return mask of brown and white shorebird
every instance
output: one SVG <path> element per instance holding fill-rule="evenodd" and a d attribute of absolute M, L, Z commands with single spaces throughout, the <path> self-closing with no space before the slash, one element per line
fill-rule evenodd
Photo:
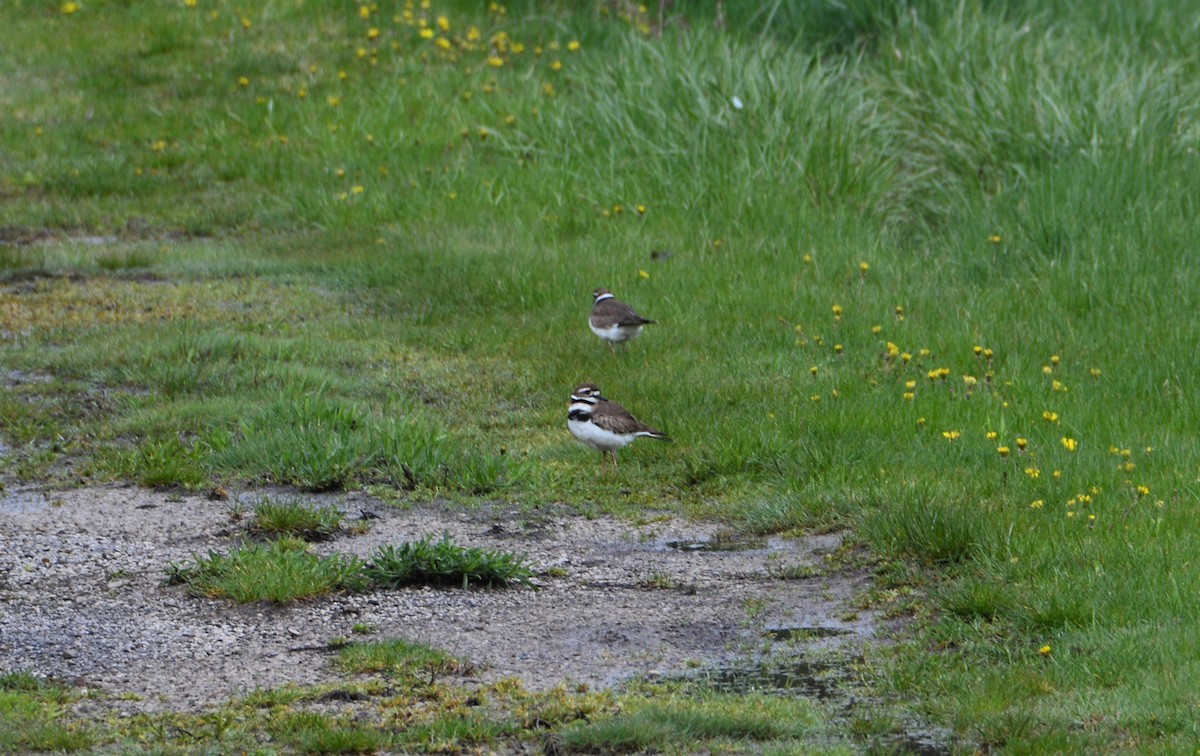
<path fill-rule="evenodd" d="M 666 434 L 639 421 L 624 407 L 603 397 L 600 388 L 594 384 L 585 382 L 576 387 L 570 398 L 568 416 L 568 428 L 579 441 L 600 451 L 602 455 L 602 472 L 606 470 L 607 458 L 611 457 L 615 471 L 617 467 L 616 451 L 631 443 L 639 437 L 648 437 L 667 441 L 671 440 Z"/>
<path fill-rule="evenodd" d="M 593 292 L 594 304 L 589 317 L 589 326 L 594 333 L 615 349 L 615 345 L 629 341 L 640 335 L 645 324 L 652 324 L 656 321 L 642 317 L 627 304 L 616 299 L 609 289 L 599 288 Z"/>

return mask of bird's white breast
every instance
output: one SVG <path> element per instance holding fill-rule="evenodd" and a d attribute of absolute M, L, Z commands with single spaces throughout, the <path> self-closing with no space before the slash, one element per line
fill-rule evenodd
<path fill-rule="evenodd" d="M 582 420 L 568 419 L 568 429 L 579 441 L 601 451 L 614 451 L 624 447 L 634 440 L 634 435 L 623 436 L 600 428 L 589 420 Z"/>
<path fill-rule="evenodd" d="M 622 342 L 634 339 L 639 336 L 643 329 L 643 325 L 631 326 L 613 326 L 606 328 L 598 328 L 589 321 L 589 326 L 594 333 L 599 337 L 607 341 L 614 342 Z"/>

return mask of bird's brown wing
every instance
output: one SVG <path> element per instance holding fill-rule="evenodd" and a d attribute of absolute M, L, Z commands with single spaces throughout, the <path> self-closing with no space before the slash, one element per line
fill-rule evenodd
<path fill-rule="evenodd" d="M 635 326 L 655 322 L 639 315 L 628 305 L 618 300 L 610 298 L 596 303 L 593 308 L 591 315 L 591 323 L 598 328 L 609 328 L 615 326 Z"/>
<path fill-rule="evenodd" d="M 596 426 L 614 433 L 625 435 L 643 433 L 651 437 L 666 440 L 670 440 L 666 434 L 643 423 L 635 418 L 630 412 L 620 405 L 608 400 L 603 400 L 595 409 L 592 414 L 592 421 Z"/>

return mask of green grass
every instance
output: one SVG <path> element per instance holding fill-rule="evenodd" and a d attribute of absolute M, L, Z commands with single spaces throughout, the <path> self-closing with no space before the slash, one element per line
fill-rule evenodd
<path fill-rule="evenodd" d="M 330 539 L 340 532 L 344 515 L 335 505 L 313 506 L 297 500 L 279 500 L 263 497 L 255 503 L 253 508 L 254 520 L 251 526 L 251 531 L 269 537 L 290 536 L 297 537 L 310 542 Z"/>
<path fill-rule="evenodd" d="M 240 543 L 226 554 L 211 550 L 206 556 L 195 556 L 190 564 L 169 564 L 168 577 L 171 582 L 184 585 L 196 596 L 227 598 L 239 603 L 266 601 L 281 604 L 315 598 L 343 591 L 389 590 L 418 585 L 472 587 L 532 587 L 532 571 L 524 557 L 509 552 L 456 545 L 447 533 L 438 542 L 429 537 L 415 541 L 377 547 L 367 562 L 346 554 L 317 555 L 309 550 L 308 541 L 328 539 L 340 520 L 340 512 L 328 509 L 310 509 L 297 504 L 277 504 L 266 501 L 255 506 L 256 518 L 251 529 L 273 539 L 263 543 Z"/>
<path fill-rule="evenodd" d="M 1168 663 L 1196 630 L 1195 472 L 1200 421 L 1192 316 L 1200 302 L 1198 183 L 1200 5 L 1187 2 L 759 2 L 728 0 L 718 29 L 712 2 L 680 1 L 659 31 L 657 14 L 621 4 L 511 2 L 503 14 L 476 3 L 435 0 L 428 12 L 291 2 L 257 8 L 214 2 L 93 7 L 21 0 L 0 10 L 0 108 L 0 286 L 0 424 L 5 478 L 136 481 L 145 485 L 284 484 L 310 491 L 365 487 L 399 496 L 566 506 L 624 515 L 665 508 L 759 533 L 846 527 L 916 599 L 914 637 L 877 666 L 879 683 L 910 703 L 911 713 L 980 748 L 1183 750 L 1196 739 L 1190 683 Z M 562 428 L 566 394 L 586 378 L 678 442 L 625 449 L 619 474 L 606 476 Z M 659 324 L 615 358 L 584 327 L 594 287 L 607 286 Z"/>
<path fill-rule="evenodd" d="M 341 555 L 320 556 L 309 552 L 306 543 L 290 536 L 263 544 L 248 544 L 236 547 L 227 554 L 212 551 L 206 556 L 198 556 L 191 565 L 171 565 L 169 572 L 172 580 L 185 585 L 195 595 L 227 598 L 239 603 L 267 601 L 281 604 L 324 596 L 338 591 L 363 589 L 367 585 L 362 576 L 362 564 L 353 557 Z"/>
<path fill-rule="evenodd" d="M 7 752 L 63 752 L 84 751 L 93 747 L 97 739 L 92 727 L 85 722 L 75 721 L 70 715 L 68 705 L 78 698 L 76 694 L 58 684 L 38 678 L 26 672 L 6 672 L 0 675 L 0 748 Z"/>
<path fill-rule="evenodd" d="M 446 652 L 400 638 L 386 640 L 350 643 L 339 650 L 337 662 L 343 669 L 357 674 L 385 672 L 392 676 L 410 678 L 429 678 L 443 675 L 460 673 L 471 669 L 469 662 L 454 658 Z"/>
<path fill-rule="evenodd" d="M 394 589 L 414 585 L 457 585 L 465 589 L 471 585 L 491 586 L 532 586 L 530 579 L 533 573 L 523 557 L 512 553 L 478 547 L 464 547 L 454 543 L 448 533 L 436 541 L 430 536 L 396 546 L 386 545 L 378 548 L 371 556 L 364 573 L 373 586 L 386 589 Z"/>

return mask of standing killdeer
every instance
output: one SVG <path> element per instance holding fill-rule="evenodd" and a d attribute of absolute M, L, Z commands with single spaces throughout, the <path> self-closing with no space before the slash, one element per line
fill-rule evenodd
<path fill-rule="evenodd" d="M 594 305 L 589 318 L 589 326 L 594 333 L 612 346 L 634 339 L 640 334 L 645 324 L 655 323 L 655 321 L 644 318 L 638 314 L 627 304 L 616 299 L 608 289 L 599 288 L 594 291 Z"/>
<path fill-rule="evenodd" d="M 616 451 L 632 442 L 639 436 L 671 441 L 667 435 L 637 420 L 624 407 L 603 397 L 598 386 L 591 383 L 582 383 L 572 393 L 569 405 L 568 428 L 579 441 L 600 451 L 602 455 L 602 471 L 606 469 L 607 458 L 611 456 L 615 471 L 617 466 Z"/>

